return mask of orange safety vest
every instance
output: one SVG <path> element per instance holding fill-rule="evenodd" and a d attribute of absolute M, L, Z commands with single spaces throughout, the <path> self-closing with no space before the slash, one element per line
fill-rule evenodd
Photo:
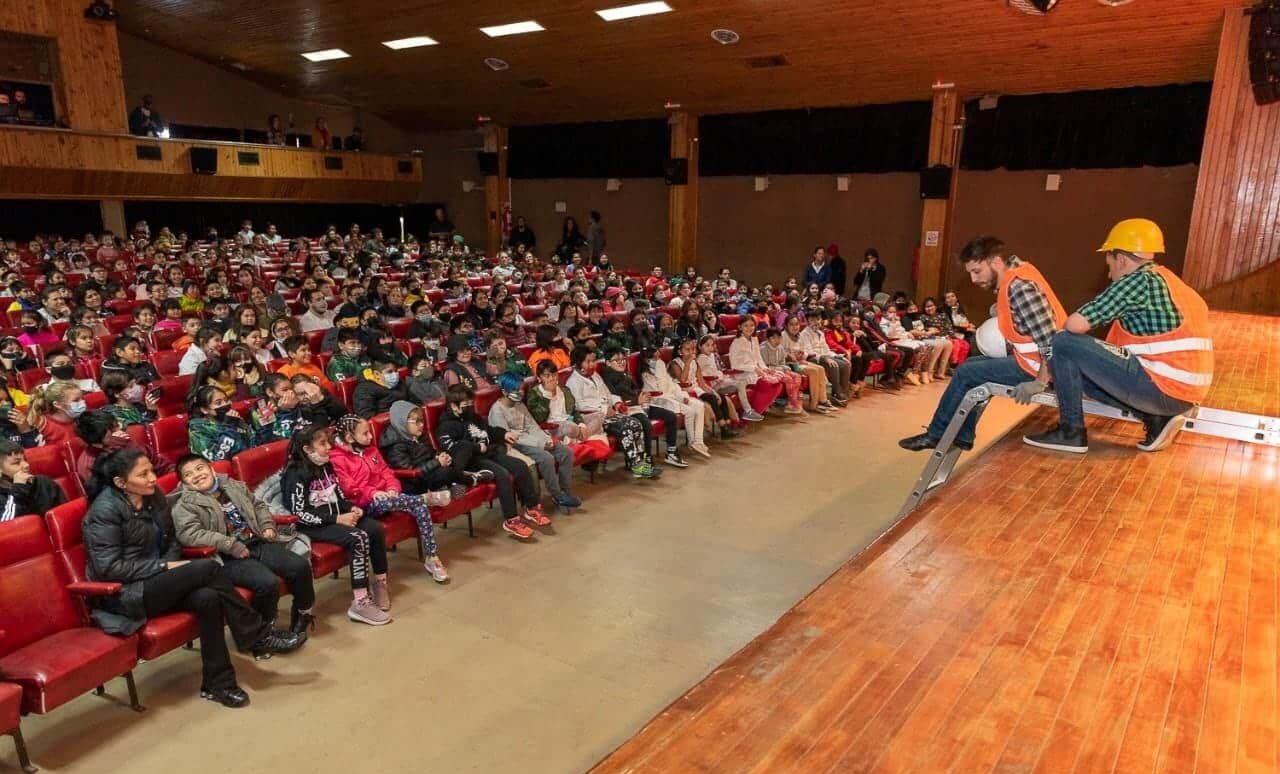
<path fill-rule="evenodd" d="M 1137 336 L 1126 331 L 1119 320 L 1114 322 L 1106 338 L 1109 343 L 1122 347 L 1135 357 L 1161 392 L 1171 397 L 1191 403 L 1200 403 L 1207 393 L 1213 377 L 1213 344 L 1210 334 L 1207 303 L 1168 268 L 1157 265 L 1153 269 L 1166 283 L 1172 301 L 1182 319 L 1181 325 L 1172 331 L 1151 336 Z"/>
<path fill-rule="evenodd" d="M 1029 335 L 1018 331 L 1014 326 L 1012 312 L 1008 299 L 1008 287 L 1014 279 L 1029 281 L 1035 284 L 1045 296 L 1053 312 L 1055 330 L 1061 330 L 1065 324 L 1067 313 L 1043 275 L 1031 263 L 1023 262 L 1018 267 L 1007 270 L 1002 277 L 998 286 L 996 303 L 998 324 L 1001 335 L 1011 347 L 1018 365 L 1029 375 L 1037 376 L 1041 367 L 1041 358 L 1037 345 Z"/>

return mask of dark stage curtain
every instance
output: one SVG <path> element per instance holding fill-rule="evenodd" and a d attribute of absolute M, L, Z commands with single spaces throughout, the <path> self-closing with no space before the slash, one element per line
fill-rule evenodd
<path fill-rule="evenodd" d="M 961 165 L 963 169 L 1079 169 L 1185 165 L 1199 162 L 1207 118 L 1211 83 L 1000 97 L 997 108 L 981 111 L 976 100 L 967 103 Z"/>
<path fill-rule="evenodd" d="M 662 177 L 669 150 L 669 135 L 667 123 L 664 119 L 512 127 L 508 137 L 508 174 L 513 179 L 562 178 L 625 178 Z"/>
<path fill-rule="evenodd" d="M 216 228 L 221 236 L 230 236 L 238 230 L 242 219 L 253 219 L 255 230 L 262 231 L 268 222 L 274 223 L 281 234 L 287 236 L 316 236 L 323 233 L 328 224 L 334 224 L 344 235 L 352 222 L 358 223 L 366 234 L 376 226 L 382 228 L 386 237 L 399 236 L 399 217 L 403 211 L 406 218 L 406 232 L 423 238 L 436 204 L 428 203 L 401 206 L 360 203 L 341 204 L 227 202 L 129 201 L 125 204 L 126 222 L 131 226 L 139 220 L 147 220 L 154 234 L 160 226 L 167 225 L 175 231 L 184 230 L 193 236 L 203 236 L 208 228 Z"/>
<path fill-rule="evenodd" d="M 6 200 L 0 203 L 0 238 L 17 240 L 22 246 L 35 234 L 60 234 L 67 238 L 81 238 L 86 233 L 99 234 L 102 228 L 101 212 L 97 200 Z"/>
<path fill-rule="evenodd" d="M 893 104 L 705 116 L 699 122 L 701 175 L 872 173 L 917 171 L 926 166 L 931 112 L 930 102 L 910 102 Z"/>

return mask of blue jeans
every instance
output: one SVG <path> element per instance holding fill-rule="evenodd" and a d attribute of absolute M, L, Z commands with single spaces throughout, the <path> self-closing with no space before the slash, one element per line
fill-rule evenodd
<path fill-rule="evenodd" d="M 1088 335 L 1060 331 L 1053 339 L 1053 354 L 1049 364 L 1055 393 L 1058 401 L 1061 424 L 1073 427 L 1084 427 L 1082 400 L 1085 396 L 1114 407 L 1154 416 L 1172 416 L 1189 410 L 1193 404 L 1168 396 L 1161 392 L 1135 357 Z"/>
<path fill-rule="evenodd" d="M 935 440 L 941 438 L 968 391 L 987 382 L 1009 385 L 1017 385 L 1035 378 L 1024 372 L 1013 357 L 994 358 L 975 356 L 969 358 L 955 370 L 939 403 L 927 431 L 928 435 Z M 970 413 L 957 435 L 956 441 L 969 444 L 974 442 L 977 416 Z"/>

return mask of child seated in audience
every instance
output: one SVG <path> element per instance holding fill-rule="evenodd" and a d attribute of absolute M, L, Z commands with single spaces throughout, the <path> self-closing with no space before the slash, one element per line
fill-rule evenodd
<path fill-rule="evenodd" d="M 183 329 L 183 311 L 180 301 L 176 299 L 167 299 L 160 304 L 161 318 L 155 325 L 153 330 L 157 332 L 162 331 L 175 331 Z"/>
<path fill-rule="evenodd" d="M 160 377 L 153 365 L 145 359 L 145 351 L 141 342 L 127 333 L 118 337 L 112 344 L 111 356 L 102 363 L 103 374 L 109 371 L 123 371 L 144 385 L 159 381 Z"/>
<path fill-rule="evenodd" d="M 514 373 L 522 379 L 532 375 L 531 367 L 520 355 L 510 349 L 505 339 L 496 331 L 492 331 L 485 337 L 488 344 L 485 361 L 487 375 L 491 377 L 491 381 L 496 382 L 498 376 L 504 373 Z"/>
<path fill-rule="evenodd" d="M 93 476 L 93 469 L 99 457 L 126 448 L 143 449 L 134 442 L 118 419 L 106 410 L 87 411 L 77 418 L 74 426 L 76 434 L 84 443 L 84 448 L 75 460 L 76 474 L 86 486 Z M 157 474 L 162 475 L 173 470 L 173 463 L 167 459 L 148 454 Z"/>
<path fill-rule="evenodd" d="M 65 350 L 46 357 L 46 369 L 50 374 L 52 381 L 72 382 L 86 393 L 102 391 L 100 386 L 93 378 L 76 378 L 76 366 L 71 356 Z"/>
<path fill-rule="evenodd" d="M 369 367 L 362 371 L 355 387 L 352 398 L 354 410 L 357 415 L 369 418 L 387 411 L 394 402 L 401 400 L 407 400 L 410 396 L 406 386 L 400 382 L 399 370 L 395 363 L 384 360 L 374 360 Z"/>
<path fill-rule="evenodd" d="M 594 428 L 593 422 L 608 435 L 618 440 L 624 455 L 625 463 L 635 478 L 659 478 L 663 470 L 653 464 L 649 454 L 651 440 L 651 425 L 641 411 L 639 417 L 632 415 L 629 407 L 621 397 L 611 392 L 599 370 L 596 352 L 580 346 L 572 353 L 573 371 L 566 385 L 574 407 L 580 412 L 584 422 Z M 540 386 L 549 391 L 550 376 L 540 376 Z"/>
<path fill-rule="evenodd" d="M 43 316 L 36 312 L 24 311 L 20 317 L 20 325 L 23 332 L 18 337 L 19 343 L 24 347 L 31 347 L 40 348 L 60 344 L 61 340 L 51 329 L 48 323 Z"/>
<path fill-rule="evenodd" d="M 38 367 L 36 360 L 30 356 L 18 338 L 10 336 L 0 338 L 0 374 L 14 384 L 18 384 L 18 372 Z"/>
<path fill-rule="evenodd" d="M 462 498 L 469 488 L 492 479 L 488 472 L 468 472 L 458 465 L 450 454 L 432 448 L 426 431 L 424 410 L 408 401 L 396 401 L 389 410 L 389 421 L 378 442 L 382 455 L 394 471 L 416 471 L 416 476 L 402 480 L 403 491 L 413 494 L 423 494 L 446 491 L 452 499 Z"/>
<path fill-rule="evenodd" d="M 87 410 L 82 391 L 78 386 L 69 382 L 47 383 L 37 389 L 31 398 L 27 413 L 28 424 L 41 434 L 46 445 L 54 445 L 75 439 L 74 420 Z"/>
<path fill-rule="evenodd" d="M 523 377 L 514 373 L 503 373 L 496 379 L 502 396 L 491 407 L 488 418 L 489 424 L 493 427 L 516 433 L 518 437 L 510 444 L 518 451 L 533 460 L 556 505 L 568 509 L 580 507 L 582 502 L 572 494 L 573 454 L 567 444 L 544 431 L 525 405 L 522 391 Z"/>
<path fill-rule="evenodd" d="M 346 614 L 350 620 L 375 626 L 391 623 L 390 609 L 391 604 L 387 582 L 388 570 L 384 531 L 381 523 L 347 500 L 339 484 L 331 462 L 332 445 L 329 428 L 322 425 L 308 425 L 299 429 L 290 440 L 287 462 L 281 476 L 281 489 L 284 502 L 299 520 L 298 530 L 312 540 L 336 544 L 346 550 L 353 600 Z M 369 576 L 371 566 L 373 575 L 372 581 Z"/>
<path fill-rule="evenodd" d="M 408 512 L 414 519 L 419 529 L 426 570 L 437 583 L 445 583 L 450 577 L 439 557 L 429 507 L 448 505 L 451 499 L 449 490 L 440 490 L 421 495 L 403 493 L 401 484 L 375 445 L 371 426 L 368 420 L 355 415 L 347 415 L 338 421 L 330 461 L 343 494 L 368 517 L 377 518 L 398 511 Z"/>
<path fill-rule="evenodd" d="M 45 476 L 32 474 L 22 446 L 7 438 L 0 438 L 0 522 L 9 521 L 19 516 L 31 514 L 45 515 L 52 508 L 67 501 L 65 493 L 53 479 Z"/>
<path fill-rule="evenodd" d="M 706 421 L 714 428 L 719 438 L 728 439 L 739 436 L 741 432 L 737 429 L 739 422 L 737 411 L 731 400 L 717 392 L 703 375 L 699 365 L 697 352 L 698 342 L 692 339 L 683 340 L 676 354 L 667 365 L 668 373 L 681 388 L 698 397 L 707 407 Z"/>
<path fill-rule="evenodd" d="M 758 422 L 764 419 L 763 414 L 755 410 L 750 402 L 747 388 L 751 383 L 746 373 L 729 373 L 724 370 L 723 363 L 718 351 L 718 342 L 716 336 L 708 335 L 699 339 L 697 343 L 697 362 L 699 372 L 716 393 L 722 396 L 737 394 L 742 408 L 742 420 L 749 422 Z"/>
<path fill-rule="evenodd" d="M 449 360 L 444 370 L 443 377 L 444 384 L 448 387 L 461 384 L 474 391 L 493 389 L 493 385 L 482 371 L 476 367 L 474 360 L 475 356 L 471 349 L 468 335 L 456 334 L 450 337 L 448 346 Z"/>
<path fill-rule="evenodd" d="M 808 410 L 824 414 L 832 412 L 836 408 L 829 399 L 830 394 L 827 373 L 822 367 L 807 360 L 805 350 L 799 339 L 799 335 L 806 325 L 804 318 L 794 314 L 787 321 L 784 329 L 776 342 L 771 331 L 762 352 L 767 363 L 774 367 L 781 366 L 789 369 L 795 374 L 808 378 L 809 392 Z M 782 362 L 778 362 L 773 350 L 780 343 Z"/>
<path fill-rule="evenodd" d="M 231 401 L 224 391 L 213 385 L 203 385 L 195 388 L 187 407 L 189 417 L 187 426 L 190 451 L 212 461 L 226 460 L 253 446 L 253 433 L 250 427 L 231 406 Z"/>
<path fill-rule="evenodd" d="M 528 357 L 528 366 L 532 372 L 539 364 L 545 360 L 552 362 L 558 370 L 569 367 L 570 357 L 570 351 L 560 334 L 559 329 L 551 325 L 540 325 L 535 330 L 535 347 Z"/>
<path fill-rule="evenodd" d="M 601 375 L 605 384 L 611 393 L 621 398 L 629 408 L 628 412 L 648 417 L 651 420 L 661 420 L 664 426 L 666 445 L 666 464 L 679 468 L 688 467 L 678 450 L 678 423 L 676 414 L 663 406 L 655 405 L 652 401 L 652 396 L 642 391 L 639 386 L 629 373 L 628 354 L 618 349 L 610 350 L 606 349 L 604 359 L 606 366 Z"/>
<path fill-rule="evenodd" d="M 338 334 L 338 349 L 331 359 L 326 370 L 326 374 L 331 382 L 337 382 L 350 378 L 357 378 L 366 368 L 370 367 L 371 362 L 364 352 L 365 347 L 357 330 L 343 329 Z"/>
<path fill-rule="evenodd" d="M 312 378 L 298 374 L 290 379 L 297 397 L 303 418 L 307 423 L 329 425 L 348 413 L 346 408 Z"/>
<path fill-rule="evenodd" d="M 107 404 L 104 409 L 118 420 L 123 427 L 134 425 L 145 425 L 157 419 L 156 407 L 159 403 L 159 394 L 154 391 L 149 391 L 126 373 L 121 371 L 104 372 L 102 389 L 107 399 Z"/>
<path fill-rule="evenodd" d="M 194 343 L 196 336 L 202 325 L 201 319 L 197 317 L 191 317 L 182 319 L 182 335 L 173 341 L 171 349 L 176 352 L 184 352 Z"/>
<path fill-rule="evenodd" d="M 748 386 L 749 404 L 756 415 L 762 416 L 785 390 L 787 398 L 787 406 L 783 411 L 788 414 L 802 414 L 804 410 L 799 401 L 799 378 L 788 370 L 769 366 L 764 359 L 760 342 L 755 335 L 756 326 L 754 320 L 745 319 L 740 322 L 738 332 L 729 349 L 730 367 L 741 374 Z M 775 341 L 780 341 L 780 331 L 775 336 Z M 752 419 L 749 413 L 746 418 Z"/>
<path fill-rule="evenodd" d="M 534 534 L 529 524 L 541 527 L 549 525 L 550 521 L 540 509 L 536 486 L 526 463 L 506 453 L 507 446 L 518 440 L 520 434 L 491 426 L 474 412 L 474 392 L 464 384 L 453 384 L 446 392 L 447 407 L 435 432 L 442 448 L 464 469 L 475 471 L 487 471 L 492 474 L 503 513 L 503 530 L 519 539 L 529 540 Z"/>
<path fill-rule="evenodd" d="M 334 386 L 320 369 L 313 361 L 313 356 L 306 338 L 301 335 L 293 335 L 284 344 L 284 348 L 291 362 L 277 368 L 277 372 L 291 379 L 301 375 L 316 381 L 324 391 L 332 391 Z"/>
<path fill-rule="evenodd" d="M 649 347 L 641 351 L 639 362 L 642 390 L 649 398 L 652 406 L 666 409 L 674 415 L 683 416 L 688 447 L 703 457 L 711 457 L 710 451 L 704 441 L 704 426 L 708 405 L 688 394 L 668 373 L 666 364 L 659 356 L 657 348 Z"/>

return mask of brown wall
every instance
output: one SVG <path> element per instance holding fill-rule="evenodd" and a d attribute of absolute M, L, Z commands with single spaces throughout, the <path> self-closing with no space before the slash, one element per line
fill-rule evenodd
<path fill-rule="evenodd" d="M 469 180 L 482 187 L 484 179 L 480 172 L 476 154 L 483 142 L 480 132 L 462 130 L 458 131 L 423 133 L 409 136 L 408 141 L 412 147 L 422 149 L 424 183 L 417 201 L 444 203 L 455 226 L 473 248 L 477 246 L 483 249 L 486 239 L 485 192 L 478 188 L 469 193 L 464 193 L 461 185 L 463 180 Z"/>
<path fill-rule="evenodd" d="M 813 246 L 836 242 L 850 265 L 859 263 L 864 248 L 875 245 L 888 272 L 886 288 L 909 288 L 911 258 L 918 239 L 921 216 L 918 175 L 911 173 L 852 175 L 849 192 L 838 192 L 834 175 L 771 176 L 768 191 L 754 192 L 752 177 L 704 177 L 700 179 L 698 250 L 699 268 L 704 274 L 728 265 L 738 277 L 753 284 L 778 283 L 790 275 L 801 279 Z"/>
<path fill-rule="evenodd" d="M 1094 252 L 1116 220 L 1135 217 L 1151 218 L 1163 228 L 1168 250 L 1166 264 L 1181 272 L 1197 178 L 1196 165 L 1182 167 L 1062 171 L 1061 191 L 1045 191 L 1046 171 L 962 171 L 958 177 L 952 229 L 951 254 L 947 259 L 947 287 L 956 290 L 973 316 L 984 320 L 991 301 L 990 293 L 973 287 L 954 258 L 967 240 L 979 234 L 992 234 L 1003 240 L 1013 252 L 1033 262 L 1045 275 L 1068 310 L 1075 309 L 1107 284 L 1104 260 Z"/>
<path fill-rule="evenodd" d="M 139 104 L 144 94 L 153 94 L 156 109 L 167 122 L 223 127 L 265 129 L 268 114 L 278 113 L 287 124 L 288 113 L 294 113 L 297 132 L 310 132 L 317 116 L 325 115 L 330 131 L 336 135 L 347 136 L 359 117 L 370 150 L 392 152 L 407 150 L 411 147 L 404 133 L 375 115 L 347 106 L 322 104 L 288 97 L 229 71 L 161 45 L 121 32 L 119 36 L 126 99 L 129 110 Z"/>
<path fill-rule="evenodd" d="M 512 181 L 513 213 L 525 217 L 534 231 L 538 241 L 537 251 L 540 256 L 547 257 L 560 240 L 565 215 L 574 216 L 585 235 L 588 211 L 595 209 L 601 213 L 607 241 L 606 251 L 615 265 L 634 268 L 646 268 L 656 265 L 665 265 L 668 221 L 667 190 L 663 179 L 623 179 L 621 190 L 607 193 L 605 179 L 552 179 Z M 556 201 L 565 201 L 568 209 L 564 214 L 556 213 L 554 207 Z"/>

